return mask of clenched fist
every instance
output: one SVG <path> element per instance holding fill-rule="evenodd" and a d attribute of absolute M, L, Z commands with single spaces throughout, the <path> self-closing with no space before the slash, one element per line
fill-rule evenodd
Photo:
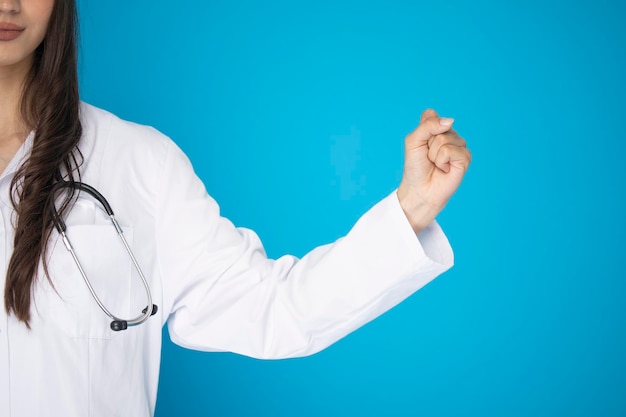
<path fill-rule="evenodd" d="M 437 215 L 441 211 L 460 184 L 471 161 L 471 152 L 467 149 L 465 140 L 452 129 L 453 119 L 439 117 L 434 110 L 429 109 L 423 112 L 419 126 L 405 138 L 405 164 L 402 180 L 397 192 L 398 199 L 409 221 L 416 233 L 424 229 Z"/>

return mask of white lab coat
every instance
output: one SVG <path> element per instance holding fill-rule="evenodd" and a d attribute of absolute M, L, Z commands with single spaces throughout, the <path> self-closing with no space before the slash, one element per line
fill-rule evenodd
<path fill-rule="evenodd" d="M 31 331 L 0 308 L 0 416 L 23 417 L 48 416 L 150 416 L 154 414 L 159 370 L 162 326 L 167 322 L 173 342 L 189 348 L 208 351 L 229 351 L 260 358 L 282 358 L 308 355 L 319 351 L 395 305 L 452 265 L 452 250 L 435 221 L 416 238 L 399 205 L 395 193 L 378 203 L 359 220 L 346 237 L 314 250 L 299 260 L 289 255 L 276 260 L 267 259 L 259 239 L 252 231 L 235 227 L 219 214 L 219 209 L 193 171 L 189 161 L 173 142 L 153 129 L 120 120 L 108 113 L 83 103 L 81 113 L 84 135 L 79 146 L 83 154 L 82 181 L 97 188 L 109 201 L 150 284 L 153 300 L 159 306 L 158 314 L 145 323 L 121 332 L 110 331 L 110 322 L 91 297 L 75 265 L 54 231 L 50 254 L 50 271 L 54 287 L 41 275 L 33 294 Z M 126 318 L 137 316 L 147 303 L 140 281 L 109 220 L 93 199 L 80 197 L 67 219 L 69 236 L 96 291 L 113 314 Z M 9 183 L 21 161 L 28 156 L 32 141 L 30 136 L 0 178 L 1 271 L 5 271 L 12 251 L 13 233 Z"/>

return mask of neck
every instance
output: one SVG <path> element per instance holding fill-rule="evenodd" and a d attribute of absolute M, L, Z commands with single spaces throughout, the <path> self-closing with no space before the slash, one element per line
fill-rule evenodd
<path fill-rule="evenodd" d="M 0 143 L 5 140 L 14 138 L 16 135 L 21 136 L 28 132 L 29 128 L 23 123 L 20 111 L 20 102 L 24 83 L 30 67 L 30 63 L 25 60 L 17 64 L 0 67 L 0 110 L 0 139 Z"/>

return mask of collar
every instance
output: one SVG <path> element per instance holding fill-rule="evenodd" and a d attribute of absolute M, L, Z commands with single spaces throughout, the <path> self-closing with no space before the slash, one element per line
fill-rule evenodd
<path fill-rule="evenodd" d="M 15 173 L 21 165 L 30 155 L 32 148 L 35 134 L 32 130 L 23 143 L 17 151 L 5 169 L 0 175 L 0 201 L 6 205 L 10 206 L 9 186 Z"/>
<path fill-rule="evenodd" d="M 0 182 L 2 182 L 13 177 L 13 176 L 21 164 L 27 159 L 31 152 L 35 134 L 32 130 L 26 138 L 24 142 L 17 151 L 9 163 L 4 171 L 0 175 Z"/>

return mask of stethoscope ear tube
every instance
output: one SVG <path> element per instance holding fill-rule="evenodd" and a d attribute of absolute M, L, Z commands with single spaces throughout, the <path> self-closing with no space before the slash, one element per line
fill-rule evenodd
<path fill-rule="evenodd" d="M 101 193 L 94 188 L 86 184 L 79 182 L 71 182 L 63 181 L 56 184 L 51 196 L 53 202 L 52 206 L 54 223 L 67 249 L 70 253 L 79 271 L 93 298 L 104 313 L 113 320 L 110 325 L 111 329 L 114 331 L 126 330 L 129 326 L 133 326 L 141 324 L 145 322 L 158 311 L 157 305 L 153 304 L 151 293 L 148 282 L 143 273 L 130 247 L 123 234 L 123 231 L 116 219 L 110 205 Z M 103 207 L 107 213 L 118 235 L 142 281 L 147 296 L 148 306 L 142 310 L 142 314 L 132 319 L 124 320 L 112 314 L 105 306 L 97 295 L 88 278 L 76 254 L 66 233 L 66 224 L 58 213 L 54 202 L 56 194 L 61 188 L 71 188 L 86 192 L 99 202 Z"/>

